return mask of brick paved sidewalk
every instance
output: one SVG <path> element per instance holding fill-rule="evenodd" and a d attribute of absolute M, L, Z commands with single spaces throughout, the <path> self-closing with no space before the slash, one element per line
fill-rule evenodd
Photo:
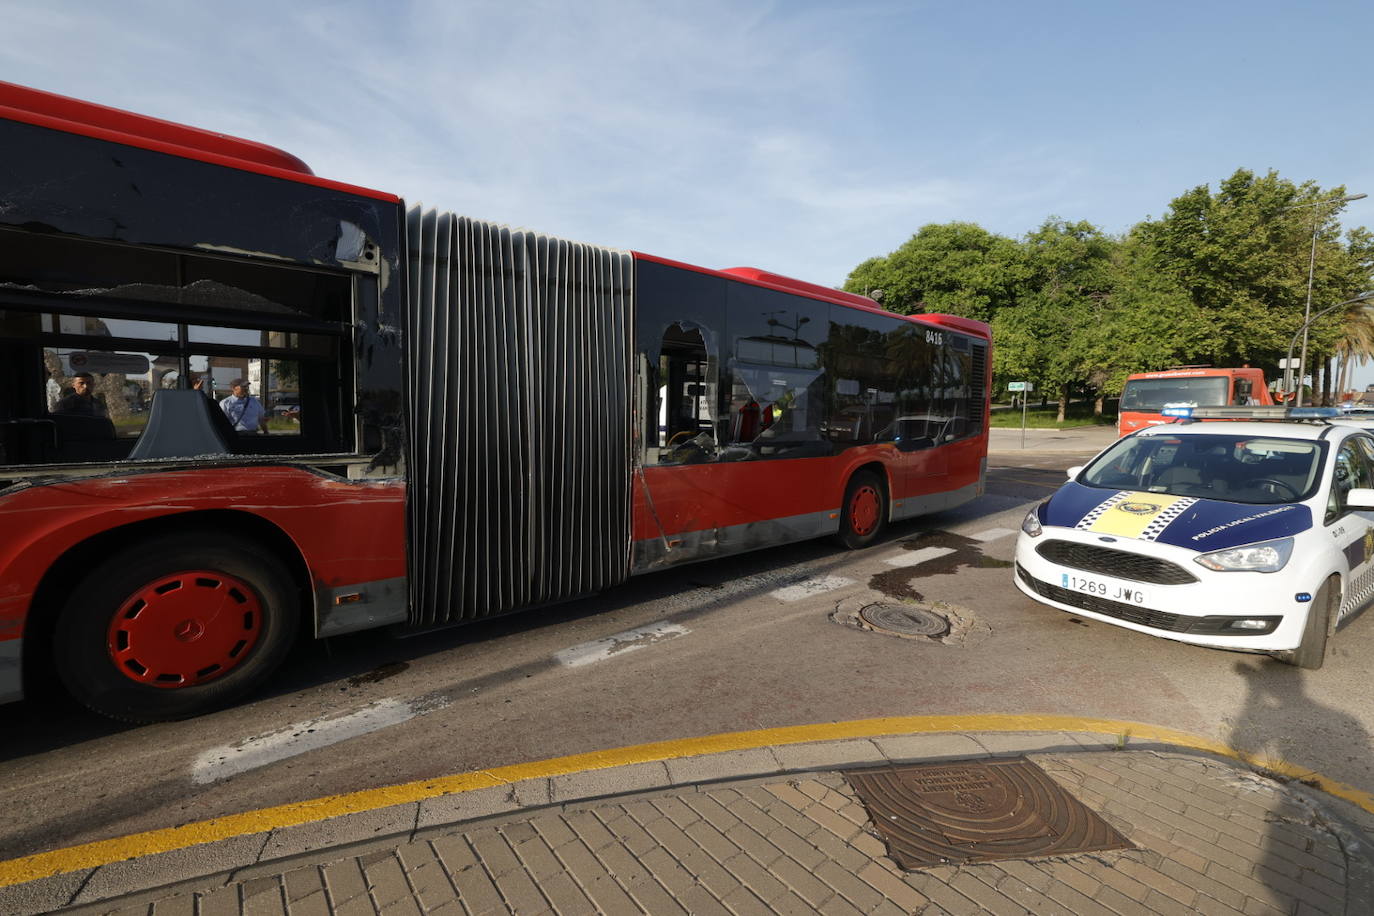
<path fill-rule="evenodd" d="M 1309 790 L 1260 777 L 1233 761 L 1177 750 L 1080 750 L 1030 754 L 1028 758 L 1123 835 L 1136 848 L 903 871 L 896 865 L 842 769 L 731 779 L 520 810 L 482 820 L 435 826 L 352 847 L 337 847 L 68 910 L 73 913 L 165 914 L 580 913 L 930 913 L 1216 914 L 1367 913 L 1374 909 L 1374 866 L 1365 813 Z"/>

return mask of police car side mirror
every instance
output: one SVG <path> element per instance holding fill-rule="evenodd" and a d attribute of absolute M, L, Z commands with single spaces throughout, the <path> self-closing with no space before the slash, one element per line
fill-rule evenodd
<path fill-rule="evenodd" d="M 1374 510 L 1374 489 L 1368 488 L 1352 488 L 1346 495 L 1346 507 L 1350 509 L 1363 510 Z"/>
<path fill-rule="evenodd" d="M 1067 469 L 1066 473 L 1068 480 L 1074 480 L 1082 471 L 1085 466 L 1074 466 Z"/>

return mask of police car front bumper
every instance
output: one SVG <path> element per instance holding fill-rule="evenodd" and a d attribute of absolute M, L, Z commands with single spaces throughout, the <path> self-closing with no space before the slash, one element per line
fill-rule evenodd
<path fill-rule="evenodd" d="M 1080 616 L 1148 634 L 1201 646 L 1268 653 L 1298 647 L 1312 601 L 1298 601 L 1296 592 L 1284 590 L 1284 573 L 1216 572 L 1193 562 L 1196 552 L 1155 542 L 1124 541 L 1105 551 L 1096 543 L 1100 538 L 1077 530 L 1045 526 L 1040 537 L 1019 536 L 1015 560 L 1015 585 L 1034 601 Z M 1048 559 L 1036 549 L 1057 542 L 1061 545 L 1081 545 L 1099 558 L 1084 569 Z M 1137 578 L 1143 566 L 1155 571 L 1169 565 L 1169 578 L 1197 580 L 1168 583 Z M 1059 553 L 1083 552 L 1060 548 Z"/>

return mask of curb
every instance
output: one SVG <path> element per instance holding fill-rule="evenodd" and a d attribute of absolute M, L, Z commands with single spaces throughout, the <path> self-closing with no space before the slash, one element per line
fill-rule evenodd
<path fill-rule="evenodd" d="M 895 717 L 728 733 L 633 746 L 471 772 L 278 806 L 0 861 L 0 888 L 69 876 L 83 887 L 96 870 L 124 863 L 145 878 L 152 877 L 137 858 L 171 854 L 185 868 L 187 851 L 204 845 L 215 871 L 278 859 L 329 846 L 506 813 L 528 807 L 614 794 L 860 763 L 897 756 L 951 757 L 981 752 L 996 755 L 1044 748 L 1046 733 L 1056 738 L 1056 747 L 1085 747 L 1074 735 L 1089 736 L 1087 747 L 1140 749 L 1142 744 L 1166 745 L 1227 757 L 1281 779 L 1298 781 L 1374 814 L 1374 795 L 1286 761 L 1255 757 L 1214 740 L 1165 727 L 1126 721 L 1065 716 L 977 715 Z M 1000 737 L 986 746 L 969 736 L 978 733 Z M 1000 738 L 1011 733 L 1040 735 L 1030 741 Z M 325 842 L 318 840 L 322 822 L 340 818 L 346 821 L 324 826 Z"/>

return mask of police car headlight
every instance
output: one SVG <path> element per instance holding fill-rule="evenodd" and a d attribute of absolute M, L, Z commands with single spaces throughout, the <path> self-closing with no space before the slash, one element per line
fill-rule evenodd
<path fill-rule="evenodd" d="M 1031 537 L 1038 537 L 1043 533 L 1043 529 L 1038 517 L 1038 505 L 1030 509 L 1023 522 L 1020 529 Z"/>
<path fill-rule="evenodd" d="M 1291 557 L 1294 543 L 1293 537 L 1283 539 L 1221 550 L 1201 555 L 1195 558 L 1195 562 L 1215 571 L 1240 571 L 1273 572 L 1281 570 Z"/>

